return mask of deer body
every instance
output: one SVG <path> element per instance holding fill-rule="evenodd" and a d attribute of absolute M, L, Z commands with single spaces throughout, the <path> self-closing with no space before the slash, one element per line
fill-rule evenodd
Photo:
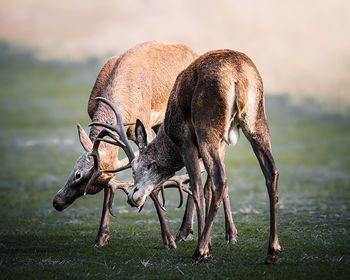
<path fill-rule="evenodd" d="M 185 166 L 190 177 L 193 200 L 197 211 L 198 227 L 198 244 L 192 259 L 194 263 L 200 262 L 211 256 L 211 242 L 210 235 L 214 219 L 221 201 L 227 196 L 227 181 L 225 173 L 224 156 L 226 143 L 234 145 L 238 140 L 240 128 L 250 142 L 259 162 L 265 178 L 270 200 L 270 233 L 269 248 L 266 262 L 272 263 L 277 261 L 277 255 L 280 248 L 277 235 L 277 188 L 278 172 L 271 153 L 270 135 L 264 108 L 263 83 L 258 71 L 253 63 L 245 54 L 229 50 L 221 50 L 207 53 L 195 60 L 190 66 L 180 73 L 175 83 L 169 99 L 164 122 L 159 132 L 151 143 L 147 145 L 146 131 L 142 127 L 142 123 L 137 121 L 136 130 L 136 135 L 145 142 L 141 147 L 139 157 L 132 162 L 135 183 L 128 196 L 128 203 L 139 208 L 153 189 L 173 175 L 176 171 Z M 203 194 L 201 178 L 200 158 L 202 159 L 208 175 L 205 189 Z M 204 208 L 204 199 L 206 203 L 206 212 Z"/>
<path fill-rule="evenodd" d="M 115 122 L 115 117 L 104 103 L 96 101 L 95 97 L 103 97 L 114 102 L 118 101 L 123 97 L 123 101 L 120 106 L 120 110 L 126 122 L 135 122 L 136 119 L 141 119 L 151 140 L 151 128 L 157 131 L 164 118 L 164 114 L 168 98 L 177 75 L 193 61 L 197 56 L 194 52 L 185 45 L 177 44 L 168 44 L 156 41 L 151 41 L 136 46 L 119 57 L 111 57 L 102 68 L 97 78 L 88 103 L 88 114 L 93 121 L 111 124 Z M 53 203 L 56 210 L 61 211 L 67 207 L 77 198 L 83 195 L 85 188 L 91 176 L 92 159 L 89 155 L 96 137 L 102 128 L 93 125 L 88 136 L 78 123 L 78 129 L 80 141 L 85 151 L 78 160 L 65 186 L 56 194 Z M 102 173 L 94 182 L 88 193 L 93 194 L 99 192 L 104 188 L 104 202 L 100 228 L 95 244 L 100 246 L 105 244 L 109 237 L 109 212 L 107 205 L 112 190 L 106 188 L 116 173 Z M 116 169 L 125 162 L 117 159 L 119 148 L 102 142 L 99 149 L 101 169 Z M 174 240 L 165 223 L 161 223 L 163 238 L 165 245 L 170 245 Z M 134 126 L 126 126 L 127 137 L 137 143 Z M 158 199 L 155 203 L 158 212 L 162 215 L 159 204 Z"/>

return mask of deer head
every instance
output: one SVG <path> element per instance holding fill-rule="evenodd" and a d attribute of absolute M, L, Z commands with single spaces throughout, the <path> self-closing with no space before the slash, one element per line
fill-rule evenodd
<path fill-rule="evenodd" d="M 81 125 L 78 122 L 77 126 L 79 139 L 84 151 L 78 159 L 64 187 L 58 191 L 53 200 L 53 206 L 57 211 L 61 211 L 65 209 L 75 201 L 79 197 L 83 195 L 89 182 L 94 174 L 94 161 L 92 153 L 93 149 L 93 143 L 85 132 Z M 90 182 L 91 186 L 87 192 L 89 194 L 94 194 L 102 190 L 112 178 L 110 174 L 106 173 L 101 173 L 96 175 L 93 181 L 93 186 Z M 99 152 L 101 159 L 101 165 L 111 166 L 111 157 L 113 157 L 109 148 L 107 151 L 107 145 L 101 146 Z"/>
<path fill-rule="evenodd" d="M 134 179 L 137 184 L 133 189 L 133 194 L 140 190 L 140 195 L 142 203 L 137 204 L 133 199 L 133 195 L 129 196 L 128 203 L 133 206 L 143 206 L 146 198 L 153 190 L 157 191 L 162 190 L 163 202 L 164 196 L 163 192 L 164 188 L 178 188 L 181 200 L 180 207 L 182 203 L 182 198 L 183 184 L 188 184 L 188 177 L 175 177 L 171 179 L 175 184 L 162 185 L 167 179 L 174 175 L 175 171 L 183 167 L 175 164 L 179 159 L 179 155 L 177 151 L 173 154 L 161 149 L 169 149 L 168 143 L 161 143 L 158 148 L 157 144 L 147 145 L 147 133 L 141 121 L 137 119 L 135 131 L 137 143 L 140 153 L 137 159 L 125 132 L 124 126 L 130 125 L 135 123 L 123 123 L 122 116 L 119 109 L 119 105 L 122 99 L 118 103 L 114 103 L 102 97 L 95 98 L 107 104 L 116 116 L 116 124 L 112 125 L 104 123 L 93 122 L 91 125 L 95 125 L 104 127 L 97 137 L 93 145 L 92 151 L 90 154 L 94 159 L 94 164 L 92 174 L 85 188 L 85 193 L 89 191 L 91 186 L 101 173 L 108 172 L 118 172 L 131 167 L 133 168 Z M 114 170 L 101 170 L 100 165 L 99 152 L 98 147 L 100 142 L 106 142 L 109 144 L 115 145 L 121 148 L 125 151 L 129 163 Z M 147 156 L 152 153 L 157 154 L 163 152 L 171 156 L 167 157 L 163 155 L 159 157 L 159 161 L 152 160 Z M 167 167 L 173 162 L 176 170 Z M 104 139 L 105 136 L 109 136 L 113 140 Z M 108 204 L 112 205 L 113 195 Z M 187 189 L 185 192 L 190 193 Z M 135 176 L 137 173 L 137 179 Z"/>
<path fill-rule="evenodd" d="M 165 134 L 163 125 L 155 138 L 149 145 L 147 142 L 147 133 L 141 121 L 137 120 L 136 125 L 135 132 L 138 143 L 139 153 L 139 157 L 134 159 L 131 164 L 133 173 L 134 186 L 130 191 L 128 197 L 128 203 L 134 207 L 142 207 L 144 204 L 147 197 L 151 192 L 156 190 L 161 186 L 179 170 L 183 167 L 179 162 L 181 162 L 180 156 L 177 150 L 172 150 L 173 146 L 165 141 L 159 141 L 160 137 L 158 136 Z"/>

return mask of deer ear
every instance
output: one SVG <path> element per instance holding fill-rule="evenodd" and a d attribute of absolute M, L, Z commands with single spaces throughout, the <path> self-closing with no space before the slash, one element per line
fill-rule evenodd
<path fill-rule="evenodd" d="M 77 126 L 79 138 L 81 144 L 86 152 L 91 152 L 93 144 L 92 143 L 90 139 L 87 135 L 83 128 L 82 127 L 78 122 L 77 125 Z"/>
<path fill-rule="evenodd" d="M 140 151 L 141 151 L 146 147 L 148 143 L 147 142 L 147 134 L 144 126 L 140 120 L 138 118 L 136 122 L 135 133 L 136 137 L 137 145 Z"/>

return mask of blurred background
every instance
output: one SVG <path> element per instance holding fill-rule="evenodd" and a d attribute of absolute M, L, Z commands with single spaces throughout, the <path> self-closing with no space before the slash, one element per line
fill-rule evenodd
<path fill-rule="evenodd" d="M 198 0 L 185 1 L 139 0 L 73 0 L 48 1 L 42 0 L 0 0 L 0 275 L 5 279 L 112 279 L 163 279 L 167 276 L 173 279 L 233 279 L 347 279 L 350 273 L 350 24 L 350 0 L 243 1 L 227 0 L 216 1 Z M 268 198 L 263 175 L 249 143 L 242 134 L 237 146 L 228 148 L 225 161 L 233 217 L 239 233 L 238 243 L 232 247 L 224 245 L 225 223 L 222 208 L 218 213 L 213 230 L 214 258 L 203 266 L 190 266 L 189 261 L 196 245 L 196 227 L 187 242 L 178 244 L 178 250 L 163 251 L 157 216 L 149 200 L 141 214 L 127 205 L 125 195 L 121 192 L 116 194 L 114 210 L 118 217 L 111 218 L 110 243 L 102 248 L 91 247 L 97 234 L 104 193 L 78 198 L 66 211 L 58 212 L 52 208 L 52 200 L 57 191 L 64 185 L 82 149 L 78 139 L 75 125 L 78 121 L 88 130 L 87 102 L 99 70 L 110 56 L 119 55 L 137 44 L 149 40 L 184 43 L 200 54 L 210 50 L 228 48 L 244 52 L 254 61 L 263 78 L 266 95 L 266 107 L 272 139 L 273 155 L 280 171 L 279 188 L 279 237 L 282 249 L 279 266 L 262 266 L 267 248 L 269 228 Z M 178 196 L 176 190 L 167 192 L 165 217 L 174 236 L 181 223 L 184 207 L 178 208 Z M 130 172 L 122 172 L 117 178 L 130 178 Z"/>
<path fill-rule="evenodd" d="M 168 42 L 180 42 L 188 45 L 200 54 L 210 50 L 226 48 L 242 51 L 249 55 L 257 65 L 262 75 L 267 93 L 273 94 L 287 93 L 296 98 L 308 96 L 342 108 L 350 102 L 350 38 L 349 34 L 350 22 L 350 1 L 343 0 L 294 1 L 290 0 L 282 1 L 267 0 L 261 1 L 246 1 L 224 0 L 219 1 L 197 0 L 186 1 L 138 0 L 123 1 L 99 0 L 53 1 L 31 0 L 1 0 L 0 21 L 0 39 L 16 44 L 27 46 L 33 49 L 36 57 L 43 59 L 79 60 L 90 56 L 113 55 L 119 54 L 141 42 L 149 40 L 162 40 Z"/>

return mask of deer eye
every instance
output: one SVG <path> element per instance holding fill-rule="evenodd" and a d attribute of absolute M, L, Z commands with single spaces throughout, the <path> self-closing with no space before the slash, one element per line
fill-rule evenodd
<path fill-rule="evenodd" d="M 76 180 L 80 178 L 81 176 L 80 172 L 79 171 L 75 173 L 75 178 Z"/>

